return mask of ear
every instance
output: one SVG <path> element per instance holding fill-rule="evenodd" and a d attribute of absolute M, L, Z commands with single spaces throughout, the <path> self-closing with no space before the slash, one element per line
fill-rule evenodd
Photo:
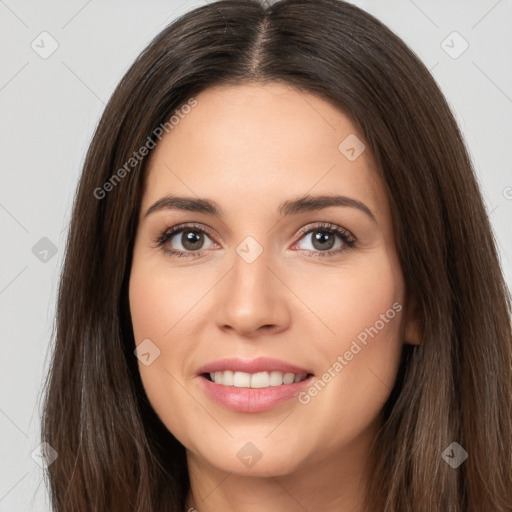
<path fill-rule="evenodd" d="M 403 337 L 404 343 L 415 345 L 420 345 L 422 341 L 423 328 L 421 324 L 418 306 L 416 299 L 411 297 L 406 303 L 406 306 L 404 314 L 404 318 L 405 324 L 403 332 Z"/>

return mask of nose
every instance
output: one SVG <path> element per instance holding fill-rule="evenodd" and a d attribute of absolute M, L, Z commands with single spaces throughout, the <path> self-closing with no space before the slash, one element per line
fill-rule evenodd
<path fill-rule="evenodd" d="M 269 251 L 264 250 L 254 261 L 246 260 L 235 252 L 232 267 L 218 288 L 215 300 L 217 304 L 214 315 L 215 321 L 219 328 L 225 331 L 232 331 L 243 337 L 253 337 L 263 333 L 277 333 L 287 328 L 290 321 L 290 311 L 288 302 L 292 294 L 285 284 L 286 280 L 280 265 L 273 261 Z"/>

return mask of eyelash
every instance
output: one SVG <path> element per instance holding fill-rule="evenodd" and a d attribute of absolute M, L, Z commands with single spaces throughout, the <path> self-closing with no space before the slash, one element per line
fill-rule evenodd
<path fill-rule="evenodd" d="M 312 226 L 307 226 L 298 232 L 299 240 L 304 236 L 316 231 L 338 235 L 344 244 L 344 247 L 325 251 L 317 251 L 305 250 L 306 252 L 313 253 L 315 257 L 327 257 L 339 254 L 350 249 L 356 248 L 356 241 L 349 231 L 333 224 L 327 223 L 320 223 Z M 165 230 L 158 235 L 153 241 L 154 243 L 153 248 L 162 248 L 162 250 L 171 256 L 192 258 L 196 258 L 201 256 L 204 250 L 194 251 L 180 251 L 172 249 L 163 248 L 164 244 L 175 235 L 183 231 L 197 231 L 207 235 L 211 238 L 215 238 L 212 231 L 206 227 L 195 224 L 181 224 Z"/>

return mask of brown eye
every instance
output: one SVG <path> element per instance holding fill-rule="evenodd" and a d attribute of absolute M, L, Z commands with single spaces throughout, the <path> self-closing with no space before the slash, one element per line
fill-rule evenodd
<path fill-rule="evenodd" d="M 355 247 L 355 239 L 351 233 L 345 229 L 331 224 L 323 224 L 310 227 L 309 229 L 305 228 L 301 233 L 301 240 L 310 240 L 309 247 L 302 247 L 302 249 L 311 253 L 316 257 L 323 257 L 338 254 L 348 249 Z M 338 244 L 335 239 L 339 240 Z M 300 242 L 295 245 L 299 246 Z"/>
<path fill-rule="evenodd" d="M 213 245 L 210 238 L 202 229 L 194 228 L 181 228 L 168 234 L 167 239 L 165 242 L 166 248 L 172 253 L 176 253 L 197 252 L 208 249 Z M 208 246 L 207 241 L 210 240 L 210 245 Z"/>
<path fill-rule="evenodd" d="M 184 257 L 197 257 L 201 255 L 203 251 L 216 245 L 212 240 L 214 237 L 212 233 L 204 227 L 193 225 L 186 226 L 182 225 L 177 225 L 160 234 L 156 241 L 155 247 L 161 247 L 167 253 L 173 256 Z"/>

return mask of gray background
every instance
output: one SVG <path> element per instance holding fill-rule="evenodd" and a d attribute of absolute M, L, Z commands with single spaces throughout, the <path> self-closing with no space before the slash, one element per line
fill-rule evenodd
<path fill-rule="evenodd" d="M 1 353 L 0 362 L 0 512 L 48 511 L 47 496 L 41 481 L 42 470 L 31 455 L 39 444 L 38 432 L 41 382 L 47 368 L 58 280 L 74 191 L 89 141 L 106 102 L 120 79 L 141 50 L 176 16 L 205 2 L 197 0 L 179 1 L 143 0 L 50 0 L 45 2 L 8 0 L 0 3 L 0 41 L 2 49 L 0 71 L 0 219 L 1 235 L 0 274 Z M 380 19 L 404 39 L 430 69 L 446 96 L 463 131 L 477 171 L 500 249 L 503 267 L 509 286 L 512 282 L 512 231 L 510 227 L 512 210 L 512 0 L 435 1 L 419 0 L 367 0 L 354 2 Z M 52 50 L 52 44 L 59 46 L 49 57 L 43 53 Z"/>

